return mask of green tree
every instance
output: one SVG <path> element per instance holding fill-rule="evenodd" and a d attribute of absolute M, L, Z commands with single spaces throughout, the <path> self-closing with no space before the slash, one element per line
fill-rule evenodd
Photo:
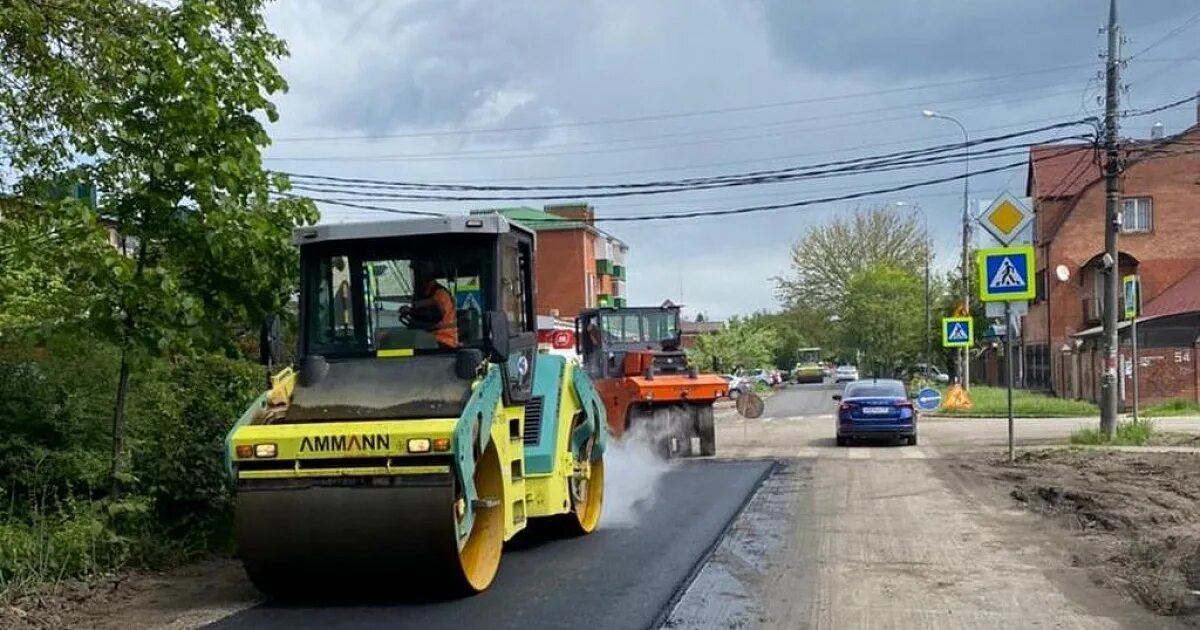
<path fill-rule="evenodd" d="M 849 280 L 860 272 L 881 265 L 917 273 L 923 270 L 931 246 L 916 215 L 885 207 L 856 211 L 851 218 L 839 218 L 827 224 L 812 227 L 791 249 L 791 266 L 789 275 L 774 278 L 778 296 L 787 307 L 821 310 L 828 316 L 835 314 L 846 297 Z"/>
<path fill-rule="evenodd" d="M 720 332 L 708 335 L 702 335 L 697 338 L 697 347 L 693 352 L 692 363 L 703 369 L 711 369 L 718 361 L 723 371 L 730 372 L 737 368 L 750 369 L 763 368 L 772 365 L 774 360 L 774 349 L 778 342 L 775 331 L 752 318 L 743 318 L 735 316 L 730 318 Z"/>
<path fill-rule="evenodd" d="M 79 203 L 41 203 L 46 191 L 65 181 L 90 181 L 103 193 L 96 211 L 123 236 L 124 256 L 109 257 L 86 286 L 70 287 L 90 295 L 86 325 L 122 349 L 113 419 L 114 479 L 123 453 L 124 412 L 130 367 L 142 357 L 197 348 L 233 350 L 232 338 L 281 306 L 291 291 L 296 264 L 287 233 L 295 224 L 316 221 L 316 209 L 305 200 L 272 197 L 272 192 L 287 192 L 288 181 L 263 169 L 260 151 L 269 141 L 260 121 L 278 118 L 269 96 L 287 88 L 273 63 L 287 52 L 285 44 L 265 28 L 261 0 L 187 0 L 167 5 L 126 0 L 10 0 L 0 16 L 0 150 L 11 171 L 19 175 L 11 190 L 67 226 L 72 213 L 81 212 Z M 77 235 L 55 234 L 42 252 L 49 259 L 64 260 L 80 248 L 79 239 L 104 239 L 100 230 Z"/>
<path fill-rule="evenodd" d="M 919 356 L 924 338 L 924 310 L 923 279 L 910 271 L 888 265 L 876 265 L 859 271 L 850 277 L 847 282 L 840 325 L 843 346 L 861 351 L 864 359 L 860 369 L 879 375 L 890 375 L 892 369 Z"/>

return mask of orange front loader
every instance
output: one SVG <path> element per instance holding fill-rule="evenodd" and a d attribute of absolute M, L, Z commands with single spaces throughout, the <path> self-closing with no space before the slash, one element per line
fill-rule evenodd
<path fill-rule="evenodd" d="M 611 433 L 618 438 L 629 431 L 638 439 L 650 439 L 664 456 L 690 456 L 693 452 L 693 439 L 698 439 L 700 455 L 714 455 L 716 450 L 713 402 L 727 393 L 727 382 L 718 375 L 702 374 L 688 365 L 686 354 L 680 348 L 679 306 L 601 308 L 583 311 L 576 320 L 576 338 L 584 365 L 605 404 Z"/>

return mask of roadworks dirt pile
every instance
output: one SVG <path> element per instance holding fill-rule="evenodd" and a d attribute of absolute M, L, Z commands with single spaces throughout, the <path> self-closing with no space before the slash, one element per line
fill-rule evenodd
<path fill-rule="evenodd" d="M 1075 559 L 1078 565 L 1087 568 L 1096 581 L 1125 592 L 1155 613 L 1177 617 L 1191 627 L 1200 628 L 1200 482 L 1200 453 L 1151 453 L 1096 451 L 1036 451 L 1023 454 L 1014 465 L 1001 460 L 988 463 L 987 472 L 996 480 L 1011 485 L 1011 497 L 1029 510 L 1047 516 L 1086 541 Z"/>

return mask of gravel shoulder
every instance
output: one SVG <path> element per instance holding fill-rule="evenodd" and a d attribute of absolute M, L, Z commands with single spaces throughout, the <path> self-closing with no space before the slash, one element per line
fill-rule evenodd
<path fill-rule="evenodd" d="M 6 606 L 0 606 L 0 628 L 15 630 L 47 630 L 63 628 L 87 628 L 97 630 L 173 630 L 199 627 L 259 603 L 262 597 L 249 583 L 239 562 L 229 559 L 214 559 L 193 563 L 166 572 L 130 571 L 115 575 L 64 583 L 18 599 Z"/>
<path fill-rule="evenodd" d="M 1200 491 L 1194 481 L 1200 477 L 1200 454 L 1193 452 L 1158 452 L 1132 449 L 1110 450 L 1041 450 L 1025 453 L 1012 465 L 1003 459 L 960 456 L 946 462 L 948 475 L 975 489 L 1040 516 L 1063 537 L 1073 565 L 1086 571 L 1092 581 L 1120 592 L 1157 615 L 1160 623 L 1176 620 L 1187 627 L 1200 628 Z"/>

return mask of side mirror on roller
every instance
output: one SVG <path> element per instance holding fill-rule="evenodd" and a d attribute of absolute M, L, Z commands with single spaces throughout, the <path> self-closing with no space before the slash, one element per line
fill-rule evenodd
<path fill-rule="evenodd" d="M 488 311 L 485 315 L 485 334 L 489 353 L 488 360 L 494 363 L 503 363 L 507 361 L 511 351 L 511 342 L 508 318 L 506 313 L 499 311 Z"/>

